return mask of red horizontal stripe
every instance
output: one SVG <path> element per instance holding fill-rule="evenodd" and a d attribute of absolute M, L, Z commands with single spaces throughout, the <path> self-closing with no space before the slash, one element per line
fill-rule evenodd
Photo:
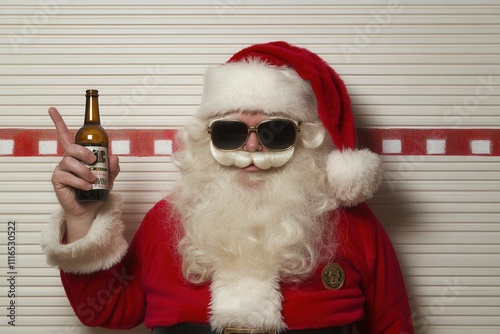
<path fill-rule="evenodd" d="M 388 129 L 376 128 L 358 128 L 357 132 L 358 138 L 358 147 L 367 148 L 376 153 L 383 155 L 425 155 L 429 154 L 438 155 L 461 156 L 479 155 L 492 156 L 500 156 L 500 129 L 427 129 L 393 128 Z M 57 141 L 57 134 L 55 129 L 31 129 L 5 128 L 0 130 L 0 155 L 5 156 L 27 157 L 32 156 L 57 156 L 63 154 L 63 149 L 58 142 L 56 152 L 40 152 L 39 141 Z M 153 129 L 109 129 L 108 133 L 111 141 L 129 140 L 129 154 L 117 153 L 119 155 L 123 155 L 143 157 L 159 155 L 165 155 L 164 151 L 155 151 L 155 140 L 166 140 L 173 141 L 177 130 L 170 129 L 161 130 Z M 445 141 L 444 152 L 436 153 L 427 152 L 428 140 L 436 140 Z M 484 141 L 482 145 L 489 142 L 489 149 L 485 152 L 480 150 L 479 153 L 472 150 L 471 141 Z M 384 143 L 388 140 L 396 140 L 396 147 L 400 146 L 400 151 L 384 151 Z M 10 150 L 9 145 L 12 141 L 14 147 Z"/>
<path fill-rule="evenodd" d="M 400 155 L 427 155 L 427 140 L 446 140 L 445 153 L 437 155 L 462 156 L 477 155 L 500 156 L 500 129 L 479 129 L 475 128 L 467 129 L 411 129 L 407 128 L 385 129 L 368 129 L 358 129 L 358 146 L 368 148 L 374 152 L 381 154 L 390 154 L 382 151 L 383 140 L 390 140 L 392 139 L 401 140 L 401 151 Z M 483 154 L 473 153 L 471 149 L 471 141 L 476 141 L 478 140 L 490 141 L 490 154 Z"/>
<path fill-rule="evenodd" d="M 57 142 L 57 149 L 56 153 L 42 154 L 39 151 L 39 142 L 42 141 L 58 141 L 56 129 L 0 129 L 0 155 L 23 157 L 34 156 L 58 156 L 63 154 L 63 149 L 61 144 Z M 174 130 L 164 130 L 148 129 L 144 130 L 126 129 L 118 130 L 107 130 L 111 142 L 112 141 L 126 140 L 130 141 L 130 152 L 129 156 L 136 156 L 143 157 L 159 155 L 155 153 L 154 146 L 155 140 L 168 140 L 173 141 L 176 131 Z M 6 154 L 2 148 L 2 140 L 14 140 L 14 147 L 11 154 Z M 113 155 L 112 146 L 110 143 L 110 150 Z M 72 130 L 73 134 L 77 131 Z"/>

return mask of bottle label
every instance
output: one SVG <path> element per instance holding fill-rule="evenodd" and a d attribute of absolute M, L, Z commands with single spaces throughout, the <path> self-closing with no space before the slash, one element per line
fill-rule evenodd
<path fill-rule="evenodd" d="M 93 152 L 97 159 L 92 165 L 85 164 L 91 171 L 96 177 L 96 181 L 94 183 L 92 188 L 93 190 L 98 189 L 108 189 L 109 178 L 108 167 L 108 150 L 106 147 L 98 146 L 83 146 Z"/>

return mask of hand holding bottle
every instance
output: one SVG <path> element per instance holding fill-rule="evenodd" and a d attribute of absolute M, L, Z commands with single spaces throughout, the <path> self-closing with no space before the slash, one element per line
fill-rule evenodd
<path fill-rule="evenodd" d="M 92 185 L 96 178 L 89 169 L 82 162 L 90 165 L 95 162 L 96 157 L 89 149 L 73 143 L 73 138 L 57 109 L 53 107 L 49 109 L 49 114 L 56 127 L 59 140 L 64 150 L 64 154 L 62 159 L 55 168 L 51 180 L 58 200 L 66 213 L 67 225 L 67 241 L 72 242 L 84 236 L 87 232 L 99 208 L 105 203 L 101 201 L 78 203 L 75 198 L 75 189 L 88 190 L 92 190 Z M 109 190 L 112 189 L 113 182 L 120 170 L 118 156 L 109 156 Z"/>

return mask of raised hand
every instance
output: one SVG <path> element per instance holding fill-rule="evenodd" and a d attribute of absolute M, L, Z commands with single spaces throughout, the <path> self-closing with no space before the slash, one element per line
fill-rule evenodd
<path fill-rule="evenodd" d="M 74 140 L 58 110 L 52 106 L 48 112 L 56 128 L 59 140 L 64 150 L 64 154 L 62 159 L 55 168 L 51 180 L 58 200 L 66 213 L 67 225 L 67 238 L 75 240 L 85 235 L 98 210 L 105 202 L 94 202 L 80 203 L 75 200 L 75 188 L 86 190 L 90 190 L 96 178 L 82 162 L 89 164 L 93 163 L 96 158 L 92 152 L 84 147 L 74 144 Z M 118 157 L 109 155 L 109 186 L 111 191 L 114 181 L 120 170 Z"/>

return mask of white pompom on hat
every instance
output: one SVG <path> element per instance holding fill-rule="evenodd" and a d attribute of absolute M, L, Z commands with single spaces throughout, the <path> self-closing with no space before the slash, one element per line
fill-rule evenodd
<path fill-rule="evenodd" d="M 320 57 L 306 49 L 291 45 L 282 41 L 261 44 L 256 44 L 246 48 L 233 55 L 225 64 L 210 68 L 205 73 L 203 95 L 199 110 L 200 116 L 209 118 L 236 111 L 255 110 L 270 114 L 285 115 L 293 119 L 303 121 L 314 121 L 319 119 L 329 134 L 337 150 L 329 154 L 327 165 L 328 180 L 332 188 L 332 192 L 340 205 L 353 206 L 370 198 L 380 185 L 383 174 L 380 158 L 369 150 L 356 150 L 356 133 L 349 95 L 343 82 L 336 72 Z"/>

